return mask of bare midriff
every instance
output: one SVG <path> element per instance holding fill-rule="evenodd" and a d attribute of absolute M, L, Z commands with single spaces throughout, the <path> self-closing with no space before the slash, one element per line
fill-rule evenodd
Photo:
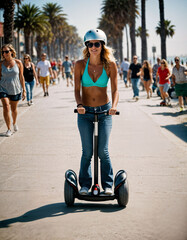
<path fill-rule="evenodd" d="M 99 87 L 94 86 L 90 87 L 82 87 L 82 102 L 84 106 L 95 107 L 101 106 L 106 104 L 110 101 L 109 100 L 107 93 L 107 87 Z"/>

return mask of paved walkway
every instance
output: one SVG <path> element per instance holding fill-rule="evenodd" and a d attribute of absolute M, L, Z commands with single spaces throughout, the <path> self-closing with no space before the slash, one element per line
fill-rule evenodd
<path fill-rule="evenodd" d="M 0 195 L 0 239 L 29 240 L 90 240 L 94 239 L 145 240 L 187 240 L 187 234 L 187 147 L 186 113 L 178 114 L 177 103 L 173 102 L 174 108 L 158 107 L 160 100 L 156 95 L 151 99 L 146 99 L 144 91 L 140 93 L 141 99 L 137 102 L 132 101 L 132 90 L 124 87 L 123 82 L 119 81 L 120 100 L 119 104 L 120 116 L 113 116 L 113 127 L 110 142 L 110 153 L 115 174 L 119 169 L 125 169 L 128 174 L 130 189 L 130 196 L 129 203 L 125 209 L 118 208 L 117 201 L 112 201 L 101 203 L 90 203 L 76 200 L 75 206 L 71 208 L 66 207 L 63 194 L 64 174 L 67 169 L 71 168 L 78 173 L 81 153 L 80 139 L 76 123 L 76 114 L 72 113 L 75 106 L 73 87 L 67 88 L 63 80 L 59 85 L 50 87 L 49 96 L 44 98 L 41 88 L 36 89 L 34 105 L 29 107 L 24 103 L 20 103 L 18 123 L 20 130 L 9 138 L 3 137 L 6 127 L 2 119 L 2 107 L 0 107 Z"/>

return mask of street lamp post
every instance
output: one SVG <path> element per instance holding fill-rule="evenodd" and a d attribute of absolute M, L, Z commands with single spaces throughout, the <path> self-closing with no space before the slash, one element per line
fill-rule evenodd
<path fill-rule="evenodd" d="M 156 47 L 154 46 L 152 47 L 153 59 L 153 63 L 155 63 L 155 59 Z"/>

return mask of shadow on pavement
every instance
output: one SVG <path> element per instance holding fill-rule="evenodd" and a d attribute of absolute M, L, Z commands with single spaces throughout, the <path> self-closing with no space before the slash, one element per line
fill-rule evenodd
<path fill-rule="evenodd" d="M 167 116 L 176 117 L 180 116 L 185 115 L 187 114 L 187 110 L 186 110 L 182 112 L 167 112 L 157 113 L 153 113 L 153 115 L 160 115 Z"/>
<path fill-rule="evenodd" d="M 176 135 L 176 136 L 185 142 L 187 142 L 187 122 L 185 122 L 185 123 L 173 125 L 162 126 L 162 128 L 164 128 Z"/>
<path fill-rule="evenodd" d="M 116 204 L 117 205 L 109 204 L 88 204 L 78 203 L 76 204 L 72 207 L 67 207 L 65 203 L 53 203 L 55 204 L 51 204 L 40 207 L 27 212 L 24 214 L 18 217 L 8 219 L 0 221 L 0 228 L 8 228 L 12 224 L 20 222 L 25 222 L 23 223 L 35 221 L 41 219 L 55 217 L 63 216 L 67 214 L 77 213 L 84 212 L 100 211 L 103 212 L 115 212 L 121 210 L 125 208 L 120 207 Z"/>

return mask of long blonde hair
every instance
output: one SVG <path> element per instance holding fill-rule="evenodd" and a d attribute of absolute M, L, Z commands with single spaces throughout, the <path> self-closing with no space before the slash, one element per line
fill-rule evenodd
<path fill-rule="evenodd" d="M 168 64 L 166 60 L 164 58 L 163 60 L 162 58 L 161 63 L 164 62 L 165 68 L 169 69 L 168 66 Z"/>
<path fill-rule="evenodd" d="M 115 58 L 113 54 L 114 52 L 115 51 L 111 48 L 106 46 L 102 43 L 101 58 L 101 60 L 105 69 L 108 69 L 110 64 L 110 62 L 114 61 L 115 63 Z M 89 52 L 88 47 L 85 47 L 83 50 L 83 58 L 85 59 L 90 57 L 90 53 Z"/>

